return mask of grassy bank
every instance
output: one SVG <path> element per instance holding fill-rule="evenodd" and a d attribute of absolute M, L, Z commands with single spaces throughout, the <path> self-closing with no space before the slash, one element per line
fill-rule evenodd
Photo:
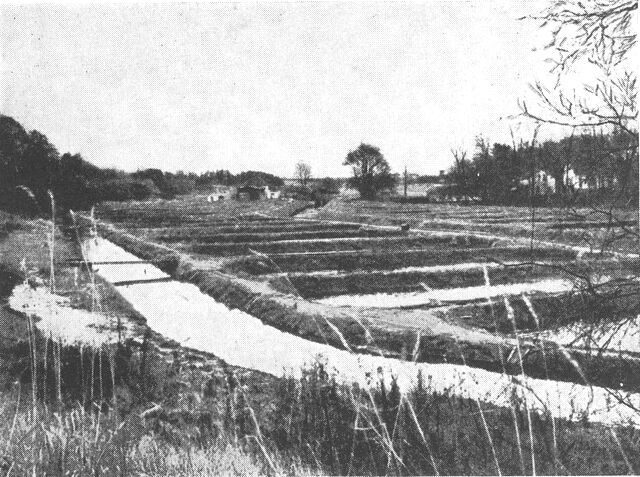
<path fill-rule="evenodd" d="M 266 242 L 239 242 L 227 244 L 212 244 L 196 242 L 185 247 L 195 253 L 225 256 L 238 255 L 248 255 L 253 250 L 269 254 L 304 252 L 330 252 L 338 250 L 355 250 L 376 251 L 387 254 L 390 249 L 396 253 L 412 249 L 424 247 L 442 248 L 458 246 L 458 242 L 448 237 L 406 235 L 398 232 L 382 233 L 380 237 L 375 236 L 376 232 L 372 232 L 370 237 L 366 236 L 371 232 L 358 232 L 361 237 L 347 238 L 298 240 Z M 467 247 L 485 247 L 490 246 L 492 242 L 479 238 L 470 237 L 464 242 Z"/>
<path fill-rule="evenodd" d="M 501 262 L 513 261 L 528 262 L 532 261 L 567 260 L 575 259 L 576 252 L 568 250 L 547 248 L 531 250 L 525 247 L 487 247 L 480 244 L 473 248 L 450 240 L 437 243 L 435 247 L 422 250 L 355 250 L 344 253 L 322 253 L 305 256 L 303 260 L 297 255 L 278 255 L 270 254 L 269 260 L 259 256 L 247 256 L 231 260 L 225 264 L 225 270 L 232 272 L 243 272 L 253 275 L 270 274 L 278 271 L 302 273 L 324 270 L 334 270 L 344 272 L 390 270 L 412 267 L 437 266 L 443 264 L 452 265 L 473 262 Z"/>
<path fill-rule="evenodd" d="M 378 293 L 403 293 L 424 291 L 426 289 L 439 289 L 481 286 L 485 284 L 484 270 L 480 267 L 472 270 L 457 270 L 426 272 L 371 272 L 346 274 L 339 276 L 329 276 L 297 275 L 287 278 L 305 298 L 321 298 L 336 295 L 371 294 Z M 491 271 L 491 285 L 497 285 L 530 282 L 551 277 L 570 278 L 568 274 L 563 274 L 549 267 L 532 265 L 523 265 L 518 267 L 500 268 Z M 272 278 L 272 282 L 275 286 L 281 278 Z"/>
<path fill-rule="evenodd" d="M 172 229 L 162 227 L 144 230 L 148 237 L 161 239 L 164 237 L 173 239 L 179 237 L 185 239 L 193 239 L 208 236 L 212 234 L 243 233 L 258 234 L 263 233 L 300 232 L 335 231 L 341 230 L 348 231 L 358 230 L 361 226 L 350 224 L 340 224 L 330 225 L 314 222 L 303 222 L 292 220 L 284 221 L 270 221 L 263 225 L 255 225 L 250 222 L 235 222 L 235 224 L 230 224 L 203 226 L 189 226 Z"/>
<path fill-rule="evenodd" d="M 186 224 L 223 226 L 232 225 L 239 220 L 249 221 L 259 224 L 268 224 L 274 219 L 281 219 L 290 217 L 312 205 L 312 203 L 305 201 L 284 201 L 276 200 L 242 201 L 232 200 L 213 203 L 207 203 L 205 197 L 197 197 L 190 200 L 181 199 L 139 203 L 107 203 L 98 207 L 97 216 L 115 223 L 122 222 L 124 226 L 143 227 L 182 226 Z"/>
<path fill-rule="evenodd" d="M 177 237 L 169 235 L 159 235 L 157 239 L 163 242 L 186 241 L 196 241 L 200 244 L 265 242 L 287 240 L 301 240 L 351 238 L 390 237 L 405 235 L 399 231 L 369 229 L 359 230 L 346 230 L 342 229 L 306 231 L 299 231 L 295 230 L 291 231 L 285 230 L 283 226 L 280 232 L 271 232 L 269 233 L 262 231 L 255 233 L 243 232 L 245 231 L 230 233 L 220 233 L 216 230 L 212 230 L 211 232 L 193 237 Z"/>

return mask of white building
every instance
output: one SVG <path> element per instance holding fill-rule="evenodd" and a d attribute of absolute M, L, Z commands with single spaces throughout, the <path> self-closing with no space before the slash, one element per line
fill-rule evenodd
<path fill-rule="evenodd" d="M 535 192 L 542 195 L 556 192 L 556 182 L 555 178 L 544 170 L 541 170 L 536 173 L 535 182 Z"/>
<path fill-rule="evenodd" d="M 279 199 L 281 194 L 281 190 L 270 190 L 268 186 L 266 186 L 264 192 L 266 200 L 267 199 Z"/>
<path fill-rule="evenodd" d="M 262 199 L 276 199 L 280 198 L 281 191 L 277 190 L 271 190 L 268 185 L 263 186 L 259 186 L 245 185 L 246 186 L 239 187 L 237 191 L 237 195 L 239 199 L 257 200 Z"/>
<path fill-rule="evenodd" d="M 539 195 L 543 195 L 557 192 L 556 191 L 556 182 L 555 178 L 544 170 L 541 170 L 536 172 L 534 179 L 535 194 Z M 522 186 L 529 187 L 530 185 L 530 179 L 523 179 L 518 183 Z"/>
<path fill-rule="evenodd" d="M 605 182 L 598 179 L 590 180 L 585 176 L 576 174 L 574 170 L 566 167 L 563 176 L 563 182 L 566 187 L 573 190 L 584 190 L 606 186 Z M 551 194 L 559 192 L 559 185 L 554 177 L 546 171 L 540 169 L 535 176 L 535 193 L 539 195 Z M 520 181 L 520 185 L 528 187 L 530 183 L 530 179 L 525 179 Z"/>
<path fill-rule="evenodd" d="M 232 188 L 225 186 L 217 185 L 213 187 L 211 193 L 207 197 L 207 201 L 210 203 L 224 200 L 228 200 L 232 198 L 234 193 Z"/>
<path fill-rule="evenodd" d="M 590 187 L 589 182 L 585 176 L 580 175 L 576 174 L 574 170 L 566 167 L 563 178 L 564 183 L 568 188 L 575 189 L 589 189 Z"/>

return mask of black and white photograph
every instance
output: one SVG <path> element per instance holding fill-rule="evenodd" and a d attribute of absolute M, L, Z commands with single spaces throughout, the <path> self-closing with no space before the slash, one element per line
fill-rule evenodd
<path fill-rule="evenodd" d="M 640 473 L 640 243 L 637 58 L 638 0 L 548 0 L 39 2 L 14 0 L 0 4 L 0 476 L 197 476 L 634 475 Z"/>

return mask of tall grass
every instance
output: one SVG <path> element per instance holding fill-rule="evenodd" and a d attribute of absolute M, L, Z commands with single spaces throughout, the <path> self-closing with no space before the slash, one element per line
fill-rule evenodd
<path fill-rule="evenodd" d="M 280 379 L 269 391 L 269 409 L 262 409 L 249 394 L 254 384 L 251 377 L 240 378 L 230 371 L 225 379 L 213 386 L 217 398 L 205 400 L 188 411 L 182 406 L 171 407 L 167 398 L 178 398 L 187 391 L 182 389 L 161 397 L 179 378 L 169 374 L 156 377 L 165 384 L 154 397 L 164 403 L 157 407 L 142 403 L 139 407 L 153 411 L 148 413 L 129 410 L 118 421 L 118 413 L 93 406 L 69 406 L 60 411 L 52 411 L 44 402 L 38 404 L 39 423 L 35 425 L 29 413 L 15 411 L 23 405 L 4 407 L 2 435 L 10 438 L 1 443 L 14 474 L 59 475 L 84 473 L 98 475 L 194 475 L 187 472 L 234 473 L 234 467 L 257 474 L 312 473 L 344 475 L 433 474 L 496 474 L 498 468 L 505 474 L 520 473 L 510 410 L 483 405 L 481 414 L 476 403 L 431 391 L 422 379 L 410 393 L 402 395 L 395 384 L 380 382 L 371 389 L 341 386 L 320 365 L 307 371 L 302 379 Z M 558 443 L 564 464 L 570 473 L 620 473 L 639 466 L 639 457 L 633 452 L 638 433 L 629 429 L 618 429 L 615 438 L 600 427 L 562 421 Z M 539 473 L 553 473 L 553 449 L 543 438 L 549 434 L 549 419 L 532 414 L 531 424 Z M 213 414 L 214 433 L 201 426 L 204 418 Z M 526 415 L 519 410 L 517 417 L 525 428 Z M 221 467 L 215 461 L 226 461 L 229 467 Z M 11 399 L 19 401 L 16 390 Z"/>

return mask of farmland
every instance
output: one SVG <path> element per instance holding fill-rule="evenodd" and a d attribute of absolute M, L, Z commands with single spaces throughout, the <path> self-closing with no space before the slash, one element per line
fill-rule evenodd
<path fill-rule="evenodd" d="M 503 361 L 516 342 L 535 351 L 538 333 L 548 341 L 549 355 L 572 355 L 571 361 L 556 356 L 556 368 L 545 370 L 557 379 L 581 382 L 585 377 L 592 383 L 625 388 L 639 384 L 634 376 L 637 349 L 616 345 L 617 334 L 608 345 L 607 354 L 584 353 L 583 346 L 571 347 L 581 336 L 570 336 L 563 330 L 580 322 L 592 326 L 614 319 L 619 323 L 633 323 L 639 300 L 636 282 L 629 277 L 638 276 L 638 257 L 621 260 L 613 253 L 577 247 L 570 239 L 551 244 L 550 230 L 576 222 L 581 232 L 599 230 L 599 223 L 570 221 L 557 209 L 545 209 L 537 213 L 545 240 L 532 244 L 516 232 L 528 219 L 519 208 L 468 207 L 334 201 L 322 210 L 310 210 L 305 203 L 276 201 L 204 203 L 196 198 L 186 201 L 164 201 L 106 206 L 97 211 L 97 218 L 105 223 L 107 237 L 137 255 L 163 265 L 175 277 L 191 281 L 231 308 L 239 308 L 281 330 L 341 348 L 346 346 L 366 352 L 430 362 L 462 362 L 482 368 L 516 373 L 520 368 Z M 532 351 L 523 359 L 523 369 L 532 376 L 540 376 L 544 369 L 540 354 Z M 608 287 L 616 290 L 612 297 L 592 296 L 593 286 L 606 295 Z M 410 230 L 402 230 L 399 224 L 411 224 Z M 577 373 L 572 362 L 584 368 Z M 506 351 L 496 349 L 498 341 Z"/>

